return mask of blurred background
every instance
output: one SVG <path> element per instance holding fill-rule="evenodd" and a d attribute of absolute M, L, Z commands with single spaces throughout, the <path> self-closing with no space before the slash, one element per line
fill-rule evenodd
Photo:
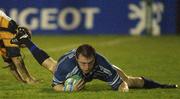
<path fill-rule="evenodd" d="M 155 36 L 164 35 L 169 34 L 167 35 L 172 35 L 180 33 L 180 28 L 177 27 L 180 25 L 180 0 L 113 0 L 113 2 L 108 0 L 52 0 L 54 1 L 48 0 L 0 0 L 0 8 L 2 9 L 19 24 L 25 26 L 29 27 L 33 32 L 33 34 L 63 34 L 91 34 L 95 35 L 104 34 L 109 34 L 132 35 L 151 35 Z"/>

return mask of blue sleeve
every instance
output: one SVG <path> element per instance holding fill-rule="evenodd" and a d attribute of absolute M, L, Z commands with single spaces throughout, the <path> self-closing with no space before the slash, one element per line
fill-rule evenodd
<path fill-rule="evenodd" d="M 55 73 L 54 72 L 53 81 L 54 86 L 55 85 L 59 84 L 63 84 L 66 79 L 66 77 L 68 74 L 68 72 L 65 67 L 67 66 L 62 66 L 65 64 L 60 64 L 57 69 Z"/>
<path fill-rule="evenodd" d="M 71 60 L 67 58 L 62 62 L 58 63 L 58 66 L 54 74 L 53 79 L 53 84 L 55 85 L 59 84 L 63 84 L 65 80 L 66 80 L 68 76 L 75 67 L 74 64 L 72 64 Z"/>
<path fill-rule="evenodd" d="M 55 85 L 59 84 L 63 84 L 64 82 L 67 78 L 68 77 L 70 76 L 71 72 L 73 72 L 73 69 L 77 70 L 78 69 L 74 67 L 76 67 L 75 56 L 74 58 L 75 52 L 75 50 L 73 50 L 69 52 L 62 56 L 61 57 L 58 61 L 57 68 L 54 74 L 53 79 L 53 84 Z"/>
<path fill-rule="evenodd" d="M 119 86 L 122 82 L 122 80 L 120 76 L 119 76 L 117 72 L 113 67 L 103 56 L 99 55 L 97 55 L 97 60 L 99 64 L 100 68 L 100 71 L 101 69 L 104 73 L 104 74 L 108 75 L 107 76 L 105 81 L 113 88 L 111 89 L 117 90 Z"/>

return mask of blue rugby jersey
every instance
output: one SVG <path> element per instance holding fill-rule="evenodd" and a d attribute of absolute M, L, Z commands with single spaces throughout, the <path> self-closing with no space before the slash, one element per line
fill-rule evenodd
<path fill-rule="evenodd" d="M 74 75 L 78 75 L 82 77 L 86 82 L 88 82 L 94 79 L 98 79 L 107 82 L 114 90 L 118 89 L 119 85 L 121 84 L 122 80 L 121 78 L 113 67 L 104 57 L 97 53 L 96 54 L 95 58 L 95 62 L 93 70 L 89 73 L 87 74 L 83 74 L 79 67 L 77 61 L 76 63 L 75 54 L 76 50 L 75 49 L 71 51 L 62 56 L 58 61 L 57 68 L 54 74 L 53 79 L 53 84 L 55 85 L 59 84 L 63 84 L 67 78 L 68 78 Z"/>

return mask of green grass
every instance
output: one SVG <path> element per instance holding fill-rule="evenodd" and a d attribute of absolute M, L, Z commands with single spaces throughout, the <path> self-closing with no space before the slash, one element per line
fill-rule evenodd
<path fill-rule="evenodd" d="M 174 83 L 180 85 L 180 37 L 176 36 L 147 37 L 139 37 L 119 36 L 115 35 L 113 36 L 107 35 L 109 36 L 33 36 L 33 40 L 38 46 L 46 51 L 51 56 L 55 59 L 58 59 L 63 53 L 68 51 L 76 47 L 81 44 L 86 43 L 93 45 L 97 50 L 109 59 L 109 61 L 123 69 L 128 75 L 139 76 L 144 76 L 158 81 L 164 83 Z M 70 93 L 62 92 L 54 92 L 51 87 L 52 75 L 35 61 L 30 53 L 27 49 L 23 49 L 22 51 L 25 56 L 25 62 L 30 73 L 36 78 L 43 80 L 41 83 L 34 85 L 29 85 L 20 83 L 13 78 L 8 69 L 4 69 L 0 68 L 0 99 L 4 98 L 7 99 L 43 99 L 55 98 L 58 99 L 98 99 L 120 99 L 124 98 L 141 99 L 158 99 L 180 99 L 180 88 L 174 89 L 132 89 L 127 93 L 120 93 L 117 91 L 112 91 L 108 85 L 102 81 L 96 80 L 87 84 L 86 88 L 81 92 Z M 0 66 L 3 67 L 3 62 L 0 58 Z"/>

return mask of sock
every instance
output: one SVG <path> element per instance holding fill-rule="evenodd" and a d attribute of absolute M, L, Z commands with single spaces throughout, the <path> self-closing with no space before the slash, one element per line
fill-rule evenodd
<path fill-rule="evenodd" d="M 144 81 L 144 86 L 142 87 L 147 88 L 161 88 L 163 85 L 159 83 L 149 79 L 142 77 L 142 78 Z"/>
<path fill-rule="evenodd" d="M 38 62 L 40 64 L 42 64 L 44 61 L 45 60 L 50 57 L 49 56 L 46 52 L 45 52 L 37 47 L 31 40 L 28 39 L 24 42 L 27 47 L 30 51 L 34 57 Z"/>
<path fill-rule="evenodd" d="M 7 57 L 14 57 L 21 56 L 20 51 L 21 50 L 17 47 L 6 47 L 7 53 Z"/>

